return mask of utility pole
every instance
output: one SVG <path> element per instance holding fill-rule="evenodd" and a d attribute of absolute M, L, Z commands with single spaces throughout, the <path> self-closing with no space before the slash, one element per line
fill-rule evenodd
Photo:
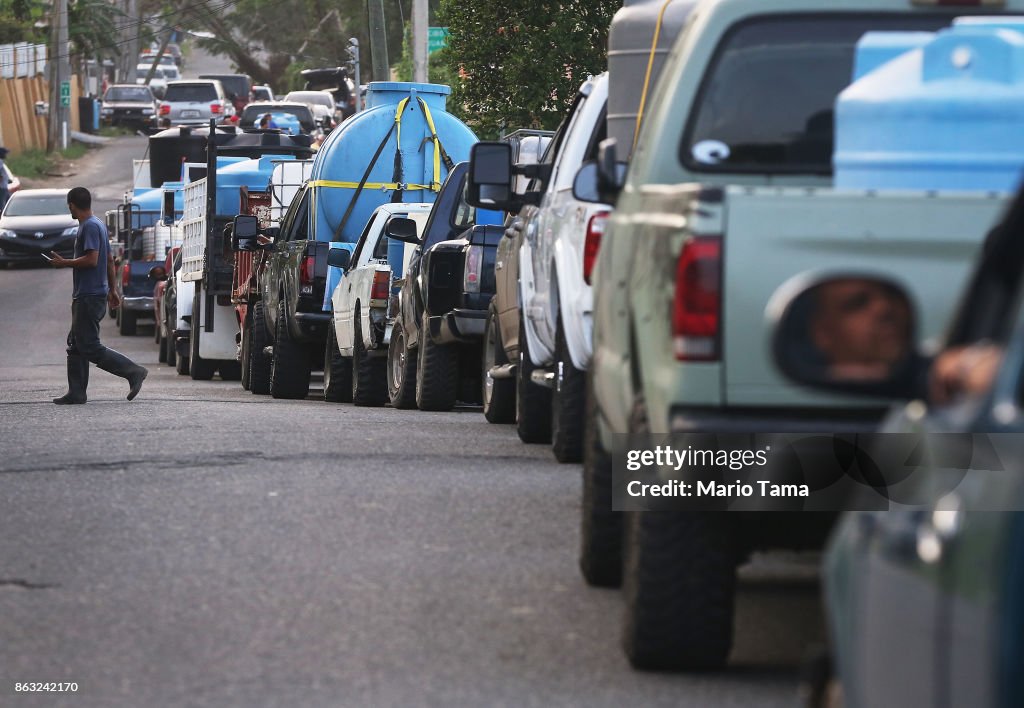
<path fill-rule="evenodd" d="M 135 83 L 137 72 L 137 66 L 139 55 L 139 35 L 141 28 L 141 16 L 138 10 L 137 0 L 126 0 L 126 16 L 125 20 L 126 34 L 126 40 L 123 45 L 124 49 L 124 69 L 122 79 L 125 83 Z"/>
<path fill-rule="evenodd" d="M 58 148 L 64 149 L 68 147 L 70 106 L 70 72 L 67 6 L 67 0 L 57 0 L 54 6 L 55 14 L 53 22 L 54 50 L 51 59 L 50 82 L 50 103 L 48 121 L 47 150 L 51 152 Z"/>
<path fill-rule="evenodd" d="M 374 81 L 390 81 L 390 69 L 389 65 L 383 0 L 368 0 L 368 9 L 369 31 L 371 46 L 371 58 L 372 76 Z"/>
<path fill-rule="evenodd" d="M 412 25 L 411 37 L 412 45 L 413 73 L 413 81 L 424 83 L 428 81 L 428 25 L 429 21 L 428 0 L 413 0 Z"/>

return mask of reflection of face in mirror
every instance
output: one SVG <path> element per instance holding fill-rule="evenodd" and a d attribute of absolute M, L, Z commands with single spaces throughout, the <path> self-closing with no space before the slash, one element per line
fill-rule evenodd
<path fill-rule="evenodd" d="M 906 360 L 911 353 L 912 316 L 909 304 L 899 291 L 880 282 L 863 279 L 851 278 L 829 281 L 813 289 L 814 309 L 808 332 L 811 342 L 826 361 L 826 370 L 829 377 L 836 380 L 861 381 L 881 381 L 890 377 L 898 365 Z"/>

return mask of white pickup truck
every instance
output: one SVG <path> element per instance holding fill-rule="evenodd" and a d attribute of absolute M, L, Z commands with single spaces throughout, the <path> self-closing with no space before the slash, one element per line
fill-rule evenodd
<path fill-rule="evenodd" d="M 351 255 L 347 269 L 331 295 L 332 315 L 325 351 L 324 374 L 324 400 L 352 402 L 358 405 L 380 406 L 388 401 L 386 374 L 387 355 L 392 327 L 397 314 L 391 295 L 394 282 L 405 273 L 413 247 L 388 238 L 385 233 L 386 226 L 394 218 L 409 219 L 417 225 L 417 234 L 421 233 L 433 205 L 429 203 L 389 203 L 377 208 L 367 223 Z"/>

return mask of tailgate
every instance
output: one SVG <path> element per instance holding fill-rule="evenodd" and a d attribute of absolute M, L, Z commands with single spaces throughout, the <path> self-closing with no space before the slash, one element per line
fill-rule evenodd
<path fill-rule="evenodd" d="M 922 342 L 940 336 L 948 326 L 982 241 L 1001 214 L 1009 196 L 960 193 L 892 192 L 876 193 L 822 189 L 731 188 L 727 189 L 723 251 L 723 388 L 727 405 L 820 404 L 824 399 L 783 379 L 774 366 L 770 352 L 770 326 L 765 319 L 765 307 L 778 288 L 798 274 L 859 272 L 876 273 L 901 284 L 912 297 L 918 316 L 918 331 Z"/>

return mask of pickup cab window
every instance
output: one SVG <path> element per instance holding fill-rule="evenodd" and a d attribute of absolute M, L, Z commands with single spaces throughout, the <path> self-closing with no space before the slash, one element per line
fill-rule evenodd
<path fill-rule="evenodd" d="M 703 81 L 680 148 L 681 162 L 694 172 L 832 174 L 833 108 L 837 95 L 851 83 L 856 42 L 868 31 L 934 31 L 951 24 L 950 15 L 924 14 L 905 15 L 821 14 L 817 15 L 754 18 L 740 23 L 727 32 L 715 53 Z"/>
<path fill-rule="evenodd" d="M 285 241 L 307 240 L 308 222 L 307 216 L 310 190 L 304 190 L 294 198 L 297 200 L 294 210 L 290 210 L 286 215 L 282 229 Z"/>

